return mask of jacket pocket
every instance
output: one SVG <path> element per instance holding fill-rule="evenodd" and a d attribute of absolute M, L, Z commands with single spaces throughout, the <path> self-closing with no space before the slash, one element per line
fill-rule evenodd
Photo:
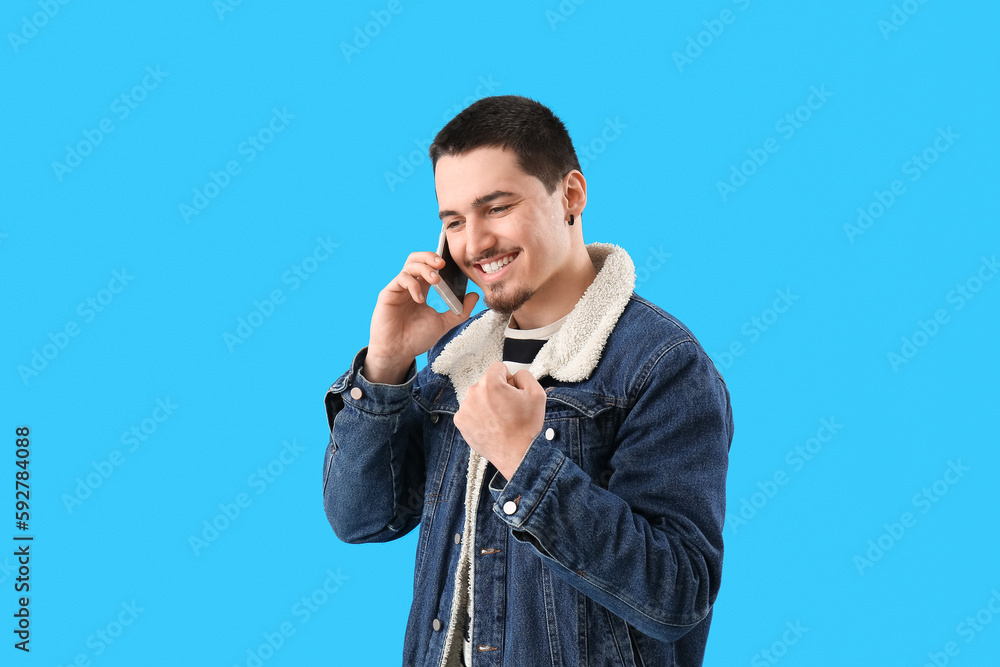
<path fill-rule="evenodd" d="M 333 456 L 337 450 L 336 444 L 331 435 L 330 441 L 327 447 L 325 455 L 325 460 L 323 480 L 323 492 L 324 498 L 329 479 L 333 461 Z"/>
<path fill-rule="evenodd" d="M 630 626 L 626 624 L 627 629 L 631 645 L 633 660 L 637 667 L 646 667 L 640 651 L 636 636 L 637 632 Z"/>
<path fill-rule="evenodd" d="M 630 629 L 626 622 L 589 598 L 581 595 L 581 601 L 585 609 L 586 631 L 579 633 L 581 664 L 590 667 L 639 667 L 643 664 L 637 660 L 635 643 L 630 633 Z"/>
<path fill-rule="evenodd" d="M 599 486 L 606 489 L 612 472 L 610 460 L 615 450 L 615 431 L 616 399 L 581 389 L 565 387 L 547 388 L 547 399 L 545 428 L 553 431 L 552 444 L 558 447 Z"/>

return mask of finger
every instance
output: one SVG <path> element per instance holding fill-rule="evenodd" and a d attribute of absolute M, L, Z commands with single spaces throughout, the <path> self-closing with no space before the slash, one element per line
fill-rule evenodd
<path fill-rule="evenodd" d="M 502 371 L 498 370 L 498 365 L 502 365 L 504 362 L 494 362 L 487 367 L 474 385 L 483 388 L 484 390 L 506 383 L 502 378 L 503 376 Z"/>
<path fill-rule="evenodd" d="M 536 378 L 526 369 L 521 369 L 512 376 L 512 384 L 520 389 L 527 389 L 536 386 L 540 386 Z"/>
<path fill-rule="evenodd" d="M 516 388 L 513 377 L 510 372 L 508 366 L 503 362 L 494 362 L 487 370 L 484 374 L 484 378 L 488 377 L 491 384 L 498 388 L 507 387 Z"/>
<path fill-rule="evenodd" d="M 449 326 L 452 327 L 464 321 L 469 318 L 479 298 L 479 294 L 475 292 L 468 292 L 464 298 L 463 303 L 463 310 L 461 314 L 455 314 L 450 308 L 442 314 Z"/>
<path fill-rule="evenodd" d="M 409 292 L 413 300 L 418 303 L 422 303 L 425 299 L 426 289 L 419 279 L 405 272 L 401 272 L 397 277 L 395 281 L 401 290 L 405 290 Z"/>
<path fill-rule="evenodd" d="M 502 362 L 496 362 L 490 366 L 491 368 L 496 367 L 497 375 L 498 379 L 502 379 L 504 383 L 514 386 L 513 377 L 506 363 Z"/>
<path fill-rule="evenodd" d="M 499 379 L 505 382 L 509 372 L 506 365 L 503 361 L 496 361 L 489 365 L 484 373 L 484 375 Z"/>
<path fill-rule="evenodd" d="M 471 316 L 472 311 L 479 300 L 479 294 L 475 292 L 471 292 L 466 294 L 463 301 L 463 307 L 462 318 L 463 320 Z"/>
<path fill-rule="evenodd" d="M 442 266 L 437 264 L 431 265 L 422 261 L 415 261 L 413 262 L 407 262 L 403 267 L 402 271 L 415 277 L 420 277 L 428 283 L 432 284 L 439 281 L 440 277 L 436 270 Z"/>
<path fill-rule="evenodd" d="M 442 268 L 445 263 L 444 259 L 438 254 L 432 251 L 417 251 L 410 254 L 407 258 L 405 264 L 417 263 L 426 265 L 438 269 Z"/>
<path fill-rule="evenodd" d="M 416 251 L 409 254 L 406 261 L 409 262 L 423 262 L 429 264 L 436 264 L 443 263 L 443 260 L 440 255 L 433 251 Z"/>

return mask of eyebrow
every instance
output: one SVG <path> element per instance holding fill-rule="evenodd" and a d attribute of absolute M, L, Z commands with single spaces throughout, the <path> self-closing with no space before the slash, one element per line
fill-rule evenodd
<path fill-rule="evenodd" d="M 500 198 L 510 196 L 514 196 L 514 193 L 498 190 L 496 190 L 488 194 L 477 197 L 471 204 L 471 209 L 477 209 L 488 203 Z M 455 216 L 460 214 L 458 212 L 450 210 L 446 210 L 439 213 L 439 218 L 443 220 L 446 216 Z"/>

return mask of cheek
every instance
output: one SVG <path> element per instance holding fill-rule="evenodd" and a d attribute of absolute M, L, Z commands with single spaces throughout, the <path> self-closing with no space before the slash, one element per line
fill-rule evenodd
<path fill-rule="evenodd" d="M 564 220 L 561 203 L 556 198 L 546 203 L 546 205 L 538 210 L 539 219 L 549 226 L 553 226 Z"/>
<path fill-rule="evenodd" d="M 466 264 L 465 260 L 466 256 L 465 252 L 466 250 L 464 241 L 454 240 L 448 239 L 448 249 L 453 258 L 459 266 L 464 270 Z"/>

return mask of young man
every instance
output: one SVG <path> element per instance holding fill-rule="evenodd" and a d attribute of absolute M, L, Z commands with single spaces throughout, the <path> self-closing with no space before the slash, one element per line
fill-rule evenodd
<path fill-rule="evenodd" d="M 609 244 L 584 244 L 581 225 L 588 189 L 565 126 L 545 106 L 521 96 L 484 97 L 441 129 L 430 149 L 441 216 L 452 257 L 483 292 L 488 309 L 470 318 L 477 294 L 466 295 L 463 314 L 438 313 L 424 303 L 444 261 L 434 252 L 414 252 L 377 299 L 368 344 L 325 395 L 331 438 L 325 458 L 324 505 L 337 537 L 351 543 L 388 541 L 420 526 L 412 603 L 404 644 L 405 666 L 700 666 L 721 576 L 726 473 L 733 428 L 728 389 L 692 332 L 667 313 L 634 293 L 634 265 L 625 250 Z M 414 357 L 428 351 L 427 366 L 418 372 Z"/>

